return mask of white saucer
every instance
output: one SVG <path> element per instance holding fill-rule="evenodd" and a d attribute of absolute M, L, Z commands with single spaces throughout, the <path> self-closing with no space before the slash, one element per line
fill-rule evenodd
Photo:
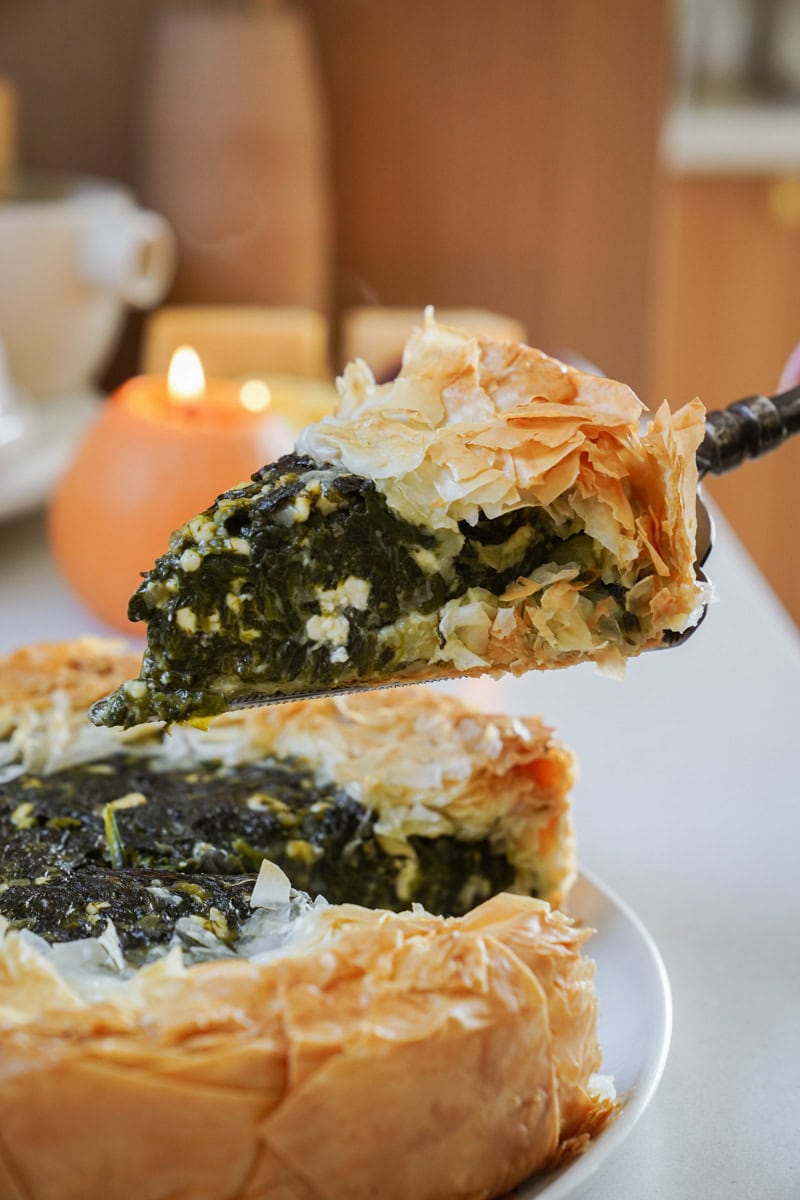
<path fill-rule="evenodd" d="M 21 516 L 44 505 L 49 498 L 59 478 L 68 465 L 83 435 L 100 410 L 103 399 L 99 393 L 87 392 L 36 402 L 32 429 L 19 444 L 15 454 L 9 449 L 0 460 L 0 522 Z"/>

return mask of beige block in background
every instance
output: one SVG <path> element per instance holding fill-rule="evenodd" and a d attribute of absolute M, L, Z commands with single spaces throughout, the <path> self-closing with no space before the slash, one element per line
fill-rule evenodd
<path fill-rule="evenodd" d="M 423 310 L 418 308 L 391 308 L 370 306 L 349 309 L 342 316 L 341 361 L 347 362 L 357 357 L 365 360 L 379 381 L 393 375 L 400 364 L 404 344 L 413 327 L 423 323 Z M 502 340 L 525 341 L 527 336 L 525 326 L 516 319 L 492 311 L 475 308 L 436 308 L 436 317 L 440 322 L 459 327 L 486 337 Z"/>
<path fill-rule="evenodd" d="M 0 75 L 0 200 L 12 193 L 17 164 L 18 119 L 17 106 L 17 94 L 13 84 L 10 80 Z"/>
<path fill-rule="evenodd" d="M 220 378 L 257 377 L 272 373 L 321 379 L 330 377 L 328 354 L 328 323 L 322 315 L 309 309 L 285 307 L 241 306 L 191 306 L 166 306 L 149 318 L 145 331 L 141 364 L 143 373 L 166 374 L 172 353 L 180 345 L 190 345 L 198 352 L 207 375 Z"/>

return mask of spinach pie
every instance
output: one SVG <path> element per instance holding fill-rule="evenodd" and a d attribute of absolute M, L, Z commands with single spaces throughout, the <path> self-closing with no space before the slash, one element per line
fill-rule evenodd
<path fill-rule="evenodd" d="M 86 706 L 130 670 L 132 655 L 115 644 L 84 638 L 70 644 L 27 647 L 0 662 L 0 1200 L 105 1200 L 110 1194 L 147 1200 L 368 1200 L 463 1200 L 507 1194 L 518 1182 L 579 1152 L 617 1110 L 613 1090 L 601 1075 L 593 963 L 581 952 L 589 933 L 532 895 L 489 893 L 508 887 L 558 900 L 567 890 L 575 868 L 568 795 L 573 758 L 538 721 L 482 716 L 428 689 L 292 704 L 222 716 L 203 729 L 150 724 L 129 731 L 94 727 L 86 719 Z M 419 902 L 464 916 L 433 916 Z"/>
<path fill-rule="evenodd" d="M 576 871 L 570 791 L 575 772 L 574 757 L 539 720 L 477 714 L 454 699 L 420 688 L 255 709 L 219 718 L 206 730 L 153 724 L 130 731 L 98 729 L 85 720 L 88 703 L 130 668 L 131 655 L 107 642 L 87 638 L 73 643 L 28 647 L 0 661 L 0 912 L 12 925 L 57 943 L 93 936 L 111 922 L 125 956 L 140 963 L 173 943 L 192 953 L 233 952 L 247 933 L 250 892 L 264 859 L 283 867 L 295 887 L 333 903 L 351 902 L 397 911 L 419 903 L 429 912 L 458 916 L 501 890 L 533 895 L 557 904 L 565 897 Z"/>
<path fill-rule="evenodd" d="M 147 648 L 137 676 L 94 707 L 91 719 L 110 726 L 211 715 L 242 705 L 391 683 L 557 667 L 591 659 L 612 670 L 640 651 L 667 643 L 698 621 L 709 594 L 694 572 L 696 449 L 704 433 L 704 407 L 696 400 L 674 414 L 663 404 L 644 433 L 639 432 L 643 406 L 628 386 L 581 372 L 524 345 L 489 341 L 438 325 L 428 312 L 425 327 L 411 334 L 397 379 L 378 387 L 364 362 L 350 363 L 341 379 L 339 412 L 303 430 L 295 450 L 224 494 L 172 535 L 168 550 L 145 575 L 129 606 L 130 619 L 147 624 Z"/>

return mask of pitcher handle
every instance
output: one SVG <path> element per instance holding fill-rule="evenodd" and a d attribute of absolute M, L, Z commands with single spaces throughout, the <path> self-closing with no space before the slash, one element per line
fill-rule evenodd
<path fill-rule="evenodd" d="M 137 308 L 149 308 L 159 302 L 167 292 L 174 278 L 177 260 L 177 248 L 175 236 L 169 223 L 157 213 L 146 210 L 133 210 L 121 219 L 91 230 L 83 247 L 82 273 L 87 282 L 103 287 L 111 287 L 130 305 Z"/>

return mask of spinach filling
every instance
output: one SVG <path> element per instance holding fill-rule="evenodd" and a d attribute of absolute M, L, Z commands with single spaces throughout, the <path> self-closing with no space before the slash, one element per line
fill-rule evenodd
<path fill-rule="evenodd" d="M 133 962 L 172 940 L 179 919 L 193 916 L 225 943 L 235 945 L 243 922 L 251 915 L 250 896 L 261 861 L 266 857 L 282 866 L 296 888 L 336 903 L 352 902 L 399 911 L 416 901 L 432 912 L 459 915 L 480 899 L 512 886 L 515 872 L 505 856 L 494 851 L 487 841 L 467 842 L 453 837 L 409 838 L 417 866 L 408 872 L 409 858 L 387 854 L 375 834 L 376 815 L 339 788 L 318 785 L 309 773 L 276 760 L 230 768 L 209 764 L 190 771 L 156 771 L 142 759 L 121 756 L 46 776 L 25 775 L 0 787 L 0 911 L 15 927 L 26 928 L 56 943 L 100 934 L 109 918 L 114 921 L 123 951 Z M 404 883 L 398 896 L 399 876 L 405 869 Z"/>
<path fill-rule="evenodd" d="M 639 622 L 625 611 L 623 588 L 606 582 L 597 547 L 576 518 L 557 526 L 541 509 L 523 508 L 495 519 L 461 524 L 460 533 L 429 533 L 395 515 L 371 480 L 290 454 L 255 474 L 251 482 L 221 495 L 212 507 L 173 534 L 169 550 L 148 573 L 129 604 L 129 619 L 148 623 L 148 642 L 140 680 L 123 686 L 91 711 L 95 723 L 127 726 L 153 719 L 175 720 L 218 713 L 249 697 L 285 696 L 404 674 L 428 662 L 442 641 L 436 618 L 442 606 L 478 587 L 499 596 L 511 583 L 546 563 L 579 564 L 586 595 L 595 600 L 611 595 L 618 602 L 621 630 L 634 634 Z"/>

